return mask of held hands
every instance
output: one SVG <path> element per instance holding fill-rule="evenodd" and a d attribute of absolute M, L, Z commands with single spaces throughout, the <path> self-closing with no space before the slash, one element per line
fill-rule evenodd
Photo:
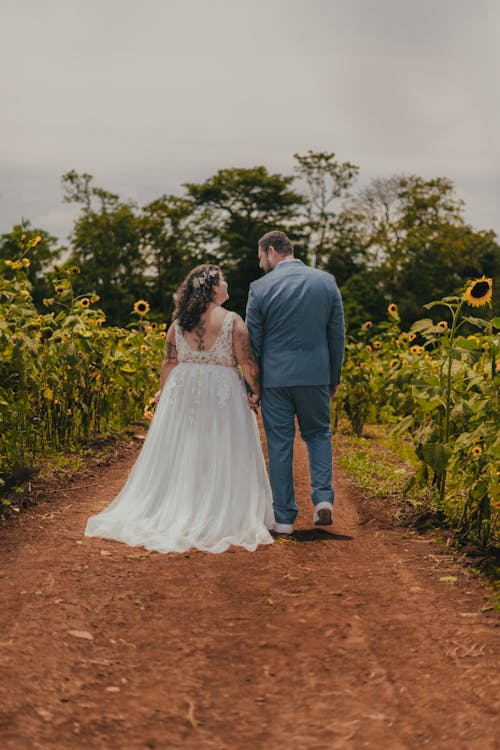
<path fill-rule="evenodd" d="M 337 385 L 331 386 L 330 387 L 330 398 L 334 398 L 337 394 L 339 387 L 338 383 Z"/>
<path fill-rule="evenodd" d="M 252 392 L 248 392 L 247 395 L 249 405 L 251 410 L 255 412 L 257 414 L 258 412 L 261 398 L 260 395 L 258 395 Z"/>
<path fill-rule="evenodd" d="M 154 395 L 154 400 L 156 405 L 158 405 L 159 400 L 161 395 L 161 389 L 159 389 Z"/>

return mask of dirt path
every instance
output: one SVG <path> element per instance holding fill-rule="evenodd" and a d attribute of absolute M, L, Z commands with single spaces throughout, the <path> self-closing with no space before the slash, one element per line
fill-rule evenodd
<path fill-rule="evenodd" d="M 233 549 L 221 555 L 196 552 L 167 556 L 81 536 L 87 517 L 106 505 L 119 491 L 136 453 L 62 489 L 0 532 L 0 747 L 4 750 L 102 750 L 171 749 L 259 750 L 414 749 L 493 750 L 498 729 L 499 688 L 498 677 L 499 631 L 496 616 L 484 611 L 485 591 L 469 573 L 429 541 L 400 530 L 385 529 L 377 522 L 360 523 L 352 493 L 337 472 L 336 518 L 332 533 L 312 530 L 305 448 L 299 441 L 296 453 L 296 474 L 301 511 L 297 541 L 278 542 L 253 553 Z"/>

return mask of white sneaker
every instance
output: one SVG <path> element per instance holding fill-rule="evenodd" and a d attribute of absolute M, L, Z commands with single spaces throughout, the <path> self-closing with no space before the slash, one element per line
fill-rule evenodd
<path fill-rule="evenodd" d="M 314 511 L 313 521 L 314 525 L 323 526 L 328 526 L 333 524 L 333 507 L 332 503 L 322 502 L 315 506 Z"/>
<path fill-rule="evenodd" d="M 293 532 L 293 524 L 284 524 L 275 522 L 273 525 L 273 529 L 272 530 L 277 533 L 284 534 L 292 534 Z"/>

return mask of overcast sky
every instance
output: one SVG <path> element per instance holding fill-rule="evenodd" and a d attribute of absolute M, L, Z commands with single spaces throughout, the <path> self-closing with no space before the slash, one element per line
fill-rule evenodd
<path fill-rule="evenodd" d="M 477 228 L 493 228 L 500 234 L 500 0 L 0 0 L 0 234 L 24 218 L 64 239 L 71 229 L 76 208 L 63 203 L 60 176 L 71 169 L 93 173 L 95 184 L 143 204 L 165 193 L 182 194 L 182 182 L 204 180 L 221 168 L 264 165 L 272 172 L 293 173 L 293 153 L 322 149 L 360 165 L 360 186 L 374 178 L 400 173 L 450 177 L 466 204 L 466 219 Z"/>

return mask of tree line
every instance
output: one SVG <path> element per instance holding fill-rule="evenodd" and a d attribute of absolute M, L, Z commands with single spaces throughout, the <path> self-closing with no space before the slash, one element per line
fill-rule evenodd
<path fill-rule="evenodd" d="M 74 279 L 76 292 L 98 294 L 109 324 L 123 326 L 131 322 L 134 302 L 141 299 L 151 304 L 150 318 L 169 322 L 174 306 L 174 292 L 193 265 L 205 262 L 220 265 L 229 284 L 231 308 L 244 315 L 248 286 L 259 274 L 256 245 L 260 236 L 271 229 L 281 229 L 291 237 L 298 258 L 334 274 L 343 294 L 348 329 L 358 328 L 365 320 L 377 322 L 385 318 L 388 304 L 397 302 L 403 327 L 423 316 L 423 303 L 460 292 L 467 280 L 482 276 L 499 277 L 500 248 L 493 230 L 476 230 L 464 221 L 464 203 L 457 197 L 451 180 L 441 177 L 426 180 L 413 174 L 374 180 L 362 190 L 355 187 L 360 167 L 349 162 L 340 162 L 332 152 L 309 152 L 295 155 L 294 175 L 271 174 L 265 167 L 221 169 L 202 183 L 185 183 L 182 195 L 163 195 L 142 207 L 94 184 L 92 175 L 70 171 L 61 177 L 64 201 L 81 207 L 66 249 L 44 229 L 20 224 L 0 237 L 0 257 L 16 259 L 23 238 L 41 237 L 30 252 L 30 276 L 35 304 L 42 310 L 44 300 L 51 298 L 51 281 L 62 267 L 77 266 L 81 271 Z"/>

